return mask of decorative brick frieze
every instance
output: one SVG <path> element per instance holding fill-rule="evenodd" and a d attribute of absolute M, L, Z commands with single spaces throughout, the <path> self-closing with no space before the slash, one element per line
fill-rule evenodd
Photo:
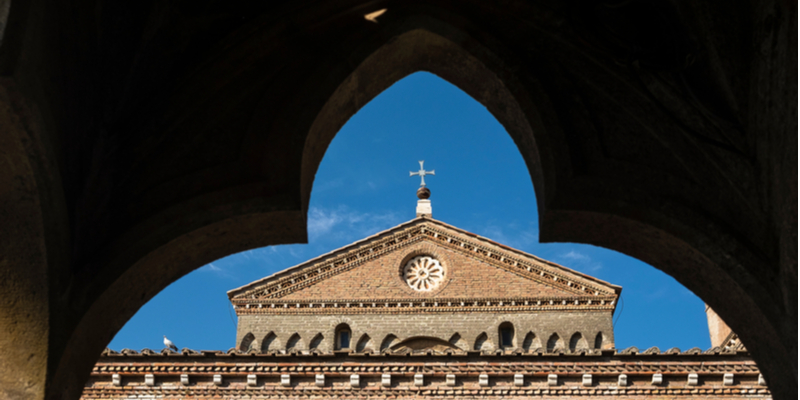
<path fill-rule="evenodd" d="M 343 367 L 348 374 L 367 374 L 378 375 L 396 373 L 412 376 L 417 373 L 442 375 L 451 374 L 462 375 L 472 373 L 478 365 L 481 373 L 514 375 L 519 374 L 544 376 L 548 374 L 569 375 L 592 374 L 596 380 L 598 376 L 612 376 L 616 379 L 621 374 L 640 376 L 658 374 L 687 376 L 692 373 L 707 375 L 722 375 L 726 373 L 744 374 L 756 378 L 760 374 L 756 364 L 742 353 L 716 354 L 663 353 L 658 355 L 632 355 L 619 352 L 613 355 L 610 361 L 602 362 L 609 355 L 598 352 L 582 354 L 497 353 L 463 352 L 450 355 L 444 354 L 413 353 L 406 356 L 375 355 L 368 357 L 355 353 L 302 354 L 290 355 L 207 352 L 200 356 L 124 354 L 112 352 L 105 352 L 91 373 L 98 376 L 127 375 L 175 375 L 188 374 L 193 376 L 219 374 L 228 376 L 242 373 L 284 375 L 288 379 L 290 374 L 341 374 Z"/>
<path fill-rule="evenodd" d="M 615 296 L 571 298 L 553 297 L 503 298 L 457 298 L 411 299 L 407 298 L 393 299 L 361 299 L 354 301 L 332 300 L 296 300 L 286 301 L 270 300 L 252 301 L 242 300 L 233 302 L 238 316 L 265 314 L 309 314 L 318 315 L 341 314 L 384 314 L 407 313 L 464 312 L 508 312 L 553 311 L 563 312 L 578 311 L 614 311 Z"/>
<path fill-rule="evenodd" d="M 385 356 L 364 357 L 353 354 L 301 355 L 287 356 L 229 354 L 221 352 L 207 352 L 199 356 L 185 355 L 114 354 L 101 356 L 83 393 L 87 399 L 99 397 L 113 399 L 146 396 L 220 397 L 224 398 L 273 397 L 306 399 L 316 397 L 383 396 L 397 398 L 431 396 L 451 398 L 551 396 L 640 397 L 656 396 L 660 397 L 769 398 L 769 392 L 759 379 L 760 374 L 754 362 L 743 354 L 676 354 L 554 355 L 488 355 L 472 352 L 463 355 Z M 159 384 L 151 386 L 141 385 L 149 377 Z M 727 386 L 728 377 L 735 373 L 737 380 Z M 704 380 L 693 381 L 701 373 Z M 379 389 L 392 393 L 374 392 Z"/>
<path fill-rule="evenodd" d="M 651 383 L 654 385 L 661 385 L 663 382 L 663 374 L 657 373 L 655 374 L 653 374 L 652 377 Z"/>

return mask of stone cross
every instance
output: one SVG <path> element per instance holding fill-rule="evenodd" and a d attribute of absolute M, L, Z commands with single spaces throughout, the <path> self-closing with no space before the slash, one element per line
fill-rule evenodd
<path fill-rule="evenodd" d="M 420 166 L 420 170 L 416 172 L 410 172 L 410 176 L 420 176 L 421 180 L 421 187 L 425 187 L 426 185 L 424 177 L 427 175 L 435 175 L 435 170 L 427 171 L 425 171 L 423 166 L 424 162 L 424 160 L 420 160 L 422 161 L 419 161 Z"/>

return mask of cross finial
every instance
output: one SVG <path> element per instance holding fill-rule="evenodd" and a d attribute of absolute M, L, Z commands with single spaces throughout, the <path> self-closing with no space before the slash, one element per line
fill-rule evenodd
<path fill-rule="evenodd" d="M 410 176 L 420 176 L 421 180 L 421 187 L 425 187 L 426 185 L 424 177 L 427 175 L 435 175 L 435 170 L 427 171 L 424 170 L 424 160 L 420 160 L 422 161 L 419 161 L 420 167 L 419 171 L 415 172 L 410 172 Z"/>

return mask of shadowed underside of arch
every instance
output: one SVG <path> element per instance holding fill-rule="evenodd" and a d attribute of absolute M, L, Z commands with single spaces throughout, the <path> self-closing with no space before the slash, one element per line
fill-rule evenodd
<path fill-rule="evenodd" d="M 257 246 L 305 241 L 305 212 L 317 167 L 337 130 L 361 107 L 393 83 L 416 71 L 429 71 L 449 81 L 486 106 L 513 138 L 526 162 L 537 197 L 542 240 L 589 243 L 621 251 L 662 269 L 700 296 L 738 333 L 762 369 L 776 398 L 791 398 L 797 381 L 796 74 L 796 6 L 770 2 L 752 6 L 697 3 L 678 9 L 667 2 L 621 9 L 570 2 L 493 4 L 469 1 L 452 10 L 450 3 L 391 3 L 377 24 L 363 19 L 375 3 L 329 2 L 324 5 L 216 6 L 173 5 L 150 9 L 148 3 L 63 10 L 36 1 L 11 7 L 0 50 L 1 149 L 10 168 L 1 168 L 2 208 L 10 218 L 0 231 L 5 259 L 0 264 L 0 296 L 5 324 L 0 339 L 0 393 L 13 397 L 76 399 L 100 350 L 147 299 L 183 275 L 215 259 Z M 771 38 L 770 46 L 749 45 L 751 38 Z"/>

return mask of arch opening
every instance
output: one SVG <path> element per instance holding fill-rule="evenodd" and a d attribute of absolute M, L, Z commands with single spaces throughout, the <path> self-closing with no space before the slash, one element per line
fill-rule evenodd
<path fill-rule="evenodd" d="M 541 344 L 537 336 L 532 332 L 528 332 L 523 341 L 523 345 L 522 346 L 525 351 L 529 351 L 539 349 L 541 348 Z"/>
<path fill-rule="evenodd" d="M 239 347 L 239 350 L 244 351 L 249 351 L 254 347 L 258 345 L 255 341 L 255 337 L 253 333 L 249 333 L 245 335 L 245 336 L 242 340 Z"/>
<path fill-rule="evenodd" d="M 351 345 L 352 336 L 352 332 L 350 326 L 346 324 L 340 324 L 335 330 L 335 343 L 334 350 L 345 350 L 350 349 Z"/>
<path fill-rule="evenodd" d="M 553 333 L 549 338 L 547 342 L 546 351 L 550 353 L 556 352 L 564 349 L 564 345 L 563 341 L 557 333 Z"/>
<path fill-rule="evenodd" d="M 310 342 L 309 345 L 309 349 L 311 350 L 318 349 L 322 346 L 324 338 L 324 337 L 321 333 L 317 333 L 314 337 Z"/>
<path fill-rule="evenodd" d="M 571 336 L 569 344 L 569 351 L 574 352 L 577 350 L 583 350 L 588 349 L 588 345 L 580 332 L 576 332 Z"/>
<path fill-rule="evenodd" d="M 504 322 L 499 325 L 498 330 L 499 347 L 502 349 L 511 348 L 515 347 L 516 342 L 515 331 L 513 324 L 509 322 Z"/>
<path fill-rule="evenodd" d="M 380 351 L 383 351 L 388 349 L 399 342 L 399 339 L 393 334 L 388 334 L 383 340 L 381 343 L 380 347 Z"/>
<path fill-rule="evenodd" d="M 303 341 L 301 337 L 298 333 L 294 333 L 287 341 L 286 350 L 288 352 L 293 352 L 300 351 L 304 349 L 304 345 Z"/>
<path fill-rule="evenodd" d="M 594 343 L 594 347 L 595 349 L 599 349 L 603 348 L 603 336 L 602 332 L 598 332 L 595 338 Z"/>
<path fill-rule="evenodd" d="M 365 333 L 361 336 L 361 337 L 357 343 L 355 348 L 356 352 L 360 352 L 371 351 L 373 350 L 373 346 L 372 341 L 369 335 Z"/>
<path fill-rule="evenodd" d="M 272 332 L 267 333 L 261 343 L 261 351 L 265 353 L 279 348 L 280 344 L 278 343 L 276 333 Z"/>

